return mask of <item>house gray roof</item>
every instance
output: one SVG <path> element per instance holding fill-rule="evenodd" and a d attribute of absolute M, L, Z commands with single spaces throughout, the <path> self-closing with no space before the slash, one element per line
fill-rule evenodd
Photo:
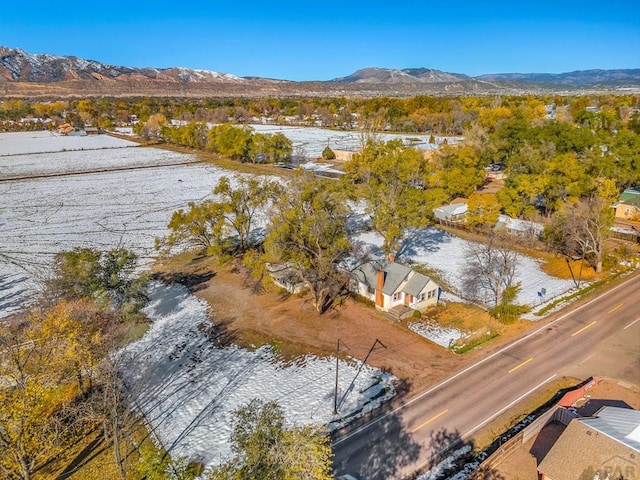
<path fill-rule="evenodd" d="M 593 429 L 639 452 L 640 452 L 640 411 L 624 408 L 610 406 L 606 406 L 597 412 L 596 417 L 580 419 L 581 422 Z"/>
<path fill-rule="evenodd" d="M 377 272 L 382 269 L 385 273 L 384 285 L 382 291 L 385 295 L 392 295 L 406 278 L 410 275 L 413 270 L 407 266 L 397 263 L 384 260 L 373 260 L 361 266 L 353 272 L 358 281 L 374 288 L 377 288 Z M 419 273 L 415 273 L 402 290 L 416 297 L 431 279 Z"/>
<path fill-rule="evenodd" d="M 405 292 L 415 297 L 418 296 L 425 286 L 429 283 L 430 279 L 424 275 L 416 272 L 414 276 L 409 280 L 403 289 Z"/>
<path fill-rule="evenodd" d="M 412 271 L 409 267 L 393 262 L 387 262 L 387 264 L 384 268 L 385 274 L 385 283 L 382 292 L 387 295 L 391 295 L 397 290 L 400 285 Z"/>
<path fill-rule="evenodd" d="M 640 412 L 630 409 L 606 406 L 597 413 L 597 417 L 573 419 L 539 464 L 538 471 L 554 479 L 604 478 L 607 471 L 618 471 L 625 472 L 629 466 L 636 472 L 638 467 L 638 446 L 637 441 Z M 629 444 L 634 442 L 636 446 Z"/>

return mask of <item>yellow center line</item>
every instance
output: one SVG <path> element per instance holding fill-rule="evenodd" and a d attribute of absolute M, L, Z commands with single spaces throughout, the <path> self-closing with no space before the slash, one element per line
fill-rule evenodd
<path fill-rule="evenodd" d="M 520 364 L 508 371 L 508 373 L 511 373 L 516 370 L 533 360 L 533 357 L 530 357 L 530 358 L 526 360 Z"/>
<path fill-rule="evenodd" d="M 611 313 L 617 310 L 625 304 L 623 303 L 622 303 L 618 305 L 613 308 L 606 313 Z"/>
<path fill-rule="evenodd" d="M 439 413 L 428 420 L 422 424 L 410 431 L 413 433 L 427 425 L 441 416 L 448 412 L 448 409 L 445 409 L 445 410 Z"/>
<path fill-rule="evenodd" d="M 572 337 L 577 335 L 593 325 L 598 321 L 594 321 L 589 324 L 575 332 L 571 335 Z"/>

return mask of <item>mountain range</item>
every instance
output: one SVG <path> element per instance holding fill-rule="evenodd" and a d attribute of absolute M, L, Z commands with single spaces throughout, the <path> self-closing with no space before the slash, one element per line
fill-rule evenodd
<path fill-rule="evenodd" d="M 116 66 L 72 56 L 61 56 L 49 54 L 32 54 L 17 48 L 0 47 L 0 92 L 7 96 L 97 95 L 120 96 L 154 95 L 159 96 L 349 96 L 404 96 L 420 94 L 441 95 L 476 94 L 515 94 L 589 91 L 640 90 L 640 69 L 608 70 L 588 70 L 557 74 L 541 73 L 513 73 L 487 74 L 474 77 L 424 68 L 393 69 L 383 68 L 365 68 L 346 76 L 327 81 L 305 81 L 301 82 L 255 77 L 240 77 L 232 74 L 178 67 L 159 69 Z"/>

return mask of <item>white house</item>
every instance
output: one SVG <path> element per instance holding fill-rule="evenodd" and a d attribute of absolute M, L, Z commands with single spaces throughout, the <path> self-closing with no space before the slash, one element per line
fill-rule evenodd
<path fill-rule="evenodd" d="M 418 310 L 438 303 L 440 287 L 430 278 L 408 267 L 391 261 L 381 260 L 375 260 L 366 263 L 355 270 L 350 285 L 352 291 L 374 302 L 377 309 L 387 312 L 399 307 L 409 313 L 413 310 Z"/>
<path fill-rule="evenodd" d="M 467 212 L 468 208 L 467 203 L 459 202 L 461 203 L 453 203 L 439 207 L 433 210 L 434 217 L 438 220 L 444 222 L 461 223 L 465 221 L 465 216 Z"/>
<path fill-rule="evenodd" d="M 507 234 L 526 238 L 538 239 L 544 230 L 544 225 L 534 222 L 516 219 L 504 214 L 500 214 L 497 222 L 494 228 L 497 231 L 506 232 Z"/>

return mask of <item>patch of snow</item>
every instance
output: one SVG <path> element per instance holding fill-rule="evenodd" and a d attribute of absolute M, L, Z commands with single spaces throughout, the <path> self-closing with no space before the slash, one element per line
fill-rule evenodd
<path fill-rule="evenodd" d="M 207 303 L 189 293 L 184 286 L 153 283 L 150 288 L 150 302 L 145 311 L 153 322 L 145 337 L 124 349 L 125 366 L 122 374 L 136 400 L 136 404 L 153 428 L 154 432 L 171 455 L 201 461 L 208 467 L 220 464 L 231 454 L 229 442 L 234 411 L 254 398 L 279 402 L 290 425 L 327 425 L 333 429 L 344 424 L 344 418 L 355 412 L 365 413 L 395 395 L 393 376 L 358 362 L 339 362 L 339 416 L 333 416 L 334 399 L 335 359 L 307 356 L 290 365 L 277 360 L 270 348 L 264 347 L 251 351 L 234 346 L 215 347 L 206 332 L 211 325 Z"/>
<path fill-rule="evenodd" d="M 635 442 L 640 443 L 640 425 L 637 425 L 628 435 L 627 433 L 626 438 Z"/>
<path fill-rule="evenodd" d="M 172 165 L 197 161 L 196 156 L 154 148 L 110 148 L 90 151 L 70 151 L 54 153 L 39 153 L 8 156 L 0 156 L 0 179 L 8 179 L 22 177 L 64 174 L 96 171 L 101 170 L 155 166 Z M 80 139 L 93 137 L 75 137 Z"/>
<path fill-rule="evenodd" d="M 423 474 L 418 476 L 416 480 L 441 480 L 443 474 L 450 471 L 455 466 L 455 462 L 461 457 L 467 454 L 471 451 L 471 445 L 464 445 L 464 446 L 456 450 L 443 460 Z M 446 477 L 450 480 L 452 477 Z"/>
<path fill-rule="evenodd" d="M 464 332 L 452 327 L 445 327 L 436 323 L 430 322 L 413 322 L 408 324 L 408 328 L 422 336 L 443 347 L 448 348 L 457 340 L 465 336 Z"/>
<path fill-rule="evenodd" d="M 303 148 L 307 156 L 311 158 L 318 158 L 322 156 L 322 152 L 328 145 L 333 149 L 352 151 L 359 151 L 363 146 L 367 138 L 362 132 L 354 131 L 339 131 L 324 128 L 253 124 L 251 126 L 257 133 L 270 134 L 281 133 L 291 140 L 295 151 L 298 147 Z M 439 148 L 438 144 L 429 144 L 429 135 L 419 134 L 400 134 L 384 133 L 374 135 L 375 138 L 385 141 L 400 139 L 406 144 L 424 150 L 434 150 Z M 436 137 L 436 141 L 440 142 L 446 138 L 449 144 L 453 144 L 458 141 L 458 137 Z"/>

